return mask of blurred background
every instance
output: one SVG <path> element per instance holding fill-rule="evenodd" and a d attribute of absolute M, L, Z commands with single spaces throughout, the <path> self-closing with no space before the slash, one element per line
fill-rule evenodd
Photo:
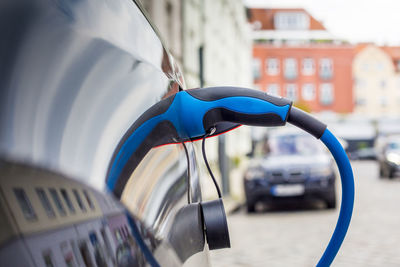
<path fill-rule="evenodd" d="M 400 217 L 398 208 L 400 184 L 398 177 L 400 169 L 400 64 L 399 5 L 397 1 L 319 1 L 311 0 L 301 1 L 249 0 L 245 1 L 207 0 L 140 0 L 183 73 L 188 88 L 228 85 L 247 87 L 291 99 L 295 106 L 311 113 L 326 123 L 341 140 L 352 162 L 356 183 L 356 201 L 353 220 L 347 237 L 333 265 L 338 266 L 400 266 Z M 243 127 L 227 134 L 207 140 L 207 156 L 223 190 L 231 236 L 232 248 L 210 252 L 213 266 L 308 266 L 315 265 L 327 244 L 337 219 L 340 200 L 340 182 L 333 161 L 324 159 L 326 152 L 296 131 Z M 216 191 L 204 167 L 199 143 L 197 146 L 198 163 L 202 165 L 203 190 L 209 198 L 216 198 Z"/>

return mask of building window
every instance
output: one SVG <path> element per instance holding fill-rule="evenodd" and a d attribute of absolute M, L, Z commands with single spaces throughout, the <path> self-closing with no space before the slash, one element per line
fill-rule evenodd
<path fill-rule="evenodd" d="M 382 62 L 377 62 L 376 65 L 376 70 L 379 71 L 383 71 L 384 70 L 384 66 Z"/>
<path fill-rule="evenodd" d="M 315 72 L 315 64 L 314 59 L 310 58 L 304 58 L 302 62 L 302 73 L 303 75 L 308 76 L 313 75 Z"/>
<path fill-rule="evenodd" d="M 284 64 L 284 77 L 289 80 L 291 80 L 296 79 L 298 74 L 297 71 L 297 60 L 294 58 L 286 58 Z"/>
<path fill-rule="evenodd" d="M 51 205 L 50 201 L 47 196 L 46 192 L 41 188 L 36 188 L 36 192 L 41 202 L 41 203 L 45 210 L 48 217 L 51 218 L 55 217 L 55 213 L 53 208 Z"/>
<path fill-rule="evenodd" d="M 385 89 L 386 87 L 386 81 L 385 80 L 381 80 L 379 84 L 382 89 Z"/>
<path fill-rule="evenodd" d="M 61 189 L 61 194 L 64 200 L 67 205 L 68 208 L 71 213 L 75 213 L 75 209 L 72 203 L 67 191 L 65 190 L 67 189 Z"/>
<path fill-rule="evenodd" d="M 60 214 L 60 215 L 65 216 L 66 214 L 66 213 L 65 209 L 63 205 L 56 189 L 52 188 L 50 188 L 49 191 L 52 198 Z"/>
<path fill-rule="evenodd" d="M 280 59 L 274 58 L 268 58 L 266 61 L 267 74 L 273 76 L 278 75 L 280 71 L 279 60 Z"/>
<path fill-rule="evenodd" d="M 333 103 L 334 97 L 333 87 L 332 84 L 328 83 L 324 83 L 320 85 L 320 100 L 321 104 L 325 105 L 329 105 Z"/>
<path fill-rule="evenodd" d="M 66 267 L 72 267 L 76 266 L 74 258 L 74 254 L 73 251 L 69 245 L 70 244 L 66 241 L 65 241 L 60 244 L 60 249 L 64 257 L 64 262 Z"/>
<path fill-rule="evenodd" d="M 253 79 L 256 80 L 260 79 L 261 75 L 261 60 L 258 58 L 253 58 Z"/>
<path fill-rule="evenodd" d="M 275 29 L 280 30 L 304 30 L 309 29 L 310 25 L 310 19 L 308 15 L 304 12 L 276 12 L 274 18 L 274 25 Z"/>
<path fill-rule="evenodd" d="M 302 86 L 302 96 L 303 100 L 307 101 L 311 101 L 315 100 L 316 92 L 314 84 L 310 83 L 307 83 Z"/>
<path fill-rule="evenodd" d="M 362 97 L 356 99 L 356 105 L 359 106 L 365 106 L 367 102 L 365 98 L 360 98 Z"/>
<path fill-rule="evenodd" d="M 89 206 L 93 211 L 95 208 L 92 201 L 91 202 L 91 198 L 89 196 L 88 192 L 85 190 L 83 190 L 84 195 Z"/>
<path fill-rule="evenodd" d="M 287 84 L 286 87 L 286 97 L 291 100 L 294 101 L 296 101 L 298 97 L 297 90 L 297 85 L 295 84 Z"/>
<path fill-rule="evenodd" d="M 380 104 L 382 108 L 383 106 L 383 108 L 387 106 L 388 105 L 388 101 L 386 97 L 385 96 L 381 96 L 380 99 Z"/>
<path fill-rule="evenodd" d="M 73 189 L 73 193 L 77 203 L 78 203 L 78 205 L 82 211 L 86 212 L 86 208 L 80 196 L 78 191 L 75 189 Z"/>
<path fill-rule="evenodd" d="M 363 88 L 367 87 L 367 84 L 365 79 L 359 78 L 355 78 L 355 85 L 359 88 Z"/>
<path fill-rule="evenodd" d="M 37 218 L 36 214 L 32 206 L 30 201 L 27 196 L 24 189 L 20 188 L 14 188 L 13 190 L 24 216 L 27 220 L 36 220 Z"/>
<path fill-rule="evenodd" d="M 322 58 L 320 61 L 319 72 L 321 80 L 322 79 L 331 79 L 333 76 L 333 63 L 332 59 L 328 58 Z"/>
<path fill-rule="evenodd" d="M 267 93 L 273 96 L 279 96 L 280 94 L 279 89 L 279 85 L 277 84 L 269 84 L 267 88 Z"/>
<path fill-rule="evenodd" d="M 78 264 L 78 266 L 85 266 L 79 250 L 77 244 L 75 240 L 71 240 L 70 243 L 74 256 Z"/>
<path fill-rule="evenodd" d="M 105 228 L 101 228 L 100 232 L 103 240 L 104 240 L 105 245 L 106 249 L 106 251 L 111 252 L 113 251 L 112 246 L 112 242 L 109 238 L 109 237 L 106 232 L 106 229 Z"/>
<path fill-rule="evenodd" d="M 52 255 L 50 250 L 47 250 L 42 253 L 43 260 L 45 264 L 46 267 L 53 267 L 55 266 L 53 262 Z"/>

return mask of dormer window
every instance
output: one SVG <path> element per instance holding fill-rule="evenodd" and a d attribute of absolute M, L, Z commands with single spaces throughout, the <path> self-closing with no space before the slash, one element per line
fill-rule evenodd
<path fill-rule="evenodd" d="M 304 12 L 298 11 L 300 12 L 277 12 L 274 17 L 274 23 L 275 29 L 280 30 L 305 30 L 309 29 L 310 23 L 310 19 L 308 15 Z"/>

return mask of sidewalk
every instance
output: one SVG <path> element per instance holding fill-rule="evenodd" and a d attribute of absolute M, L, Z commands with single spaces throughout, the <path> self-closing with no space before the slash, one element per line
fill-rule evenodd
<path fill-rule="evenodd" d="M 244 173 L 248 166 L 249 162 L 249 158 L 243 157 L 240 162 L 239 167 L 235 168 L 230 171 L 230 195 L 223 196 L 224 203 L 225 209 L 227 214 L 236 213 L 245 203 L 245 198 L 243 184 L 243 179 Z"/>

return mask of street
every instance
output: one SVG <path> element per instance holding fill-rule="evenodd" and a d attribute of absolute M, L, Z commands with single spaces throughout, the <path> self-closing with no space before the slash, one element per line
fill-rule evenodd
<path fill-rule="evenodd" d="M 210 251 L 212 266 L 217 267 L 252 266 L 315 266 L 322 254 L 335 227 L 340 205 L 333 211 L 324 210 L 316 205 L 309 205 L 264 211 L 254 214 L 247 214 L 244 208 L 228 217 L 231 242 L 231 249 Z M 400 179 L 379 179 L 377 163 L 372 161 L 356 161 L 352 163 L 356 186 L 356 196 L 353 216 L 349 231 L 339 252 L 332 266 L 400 266 L 400 214 L 399 210 L 400 196 Z M 338 195 L 340 197 L 340 179 L 337 179 Z"/>

